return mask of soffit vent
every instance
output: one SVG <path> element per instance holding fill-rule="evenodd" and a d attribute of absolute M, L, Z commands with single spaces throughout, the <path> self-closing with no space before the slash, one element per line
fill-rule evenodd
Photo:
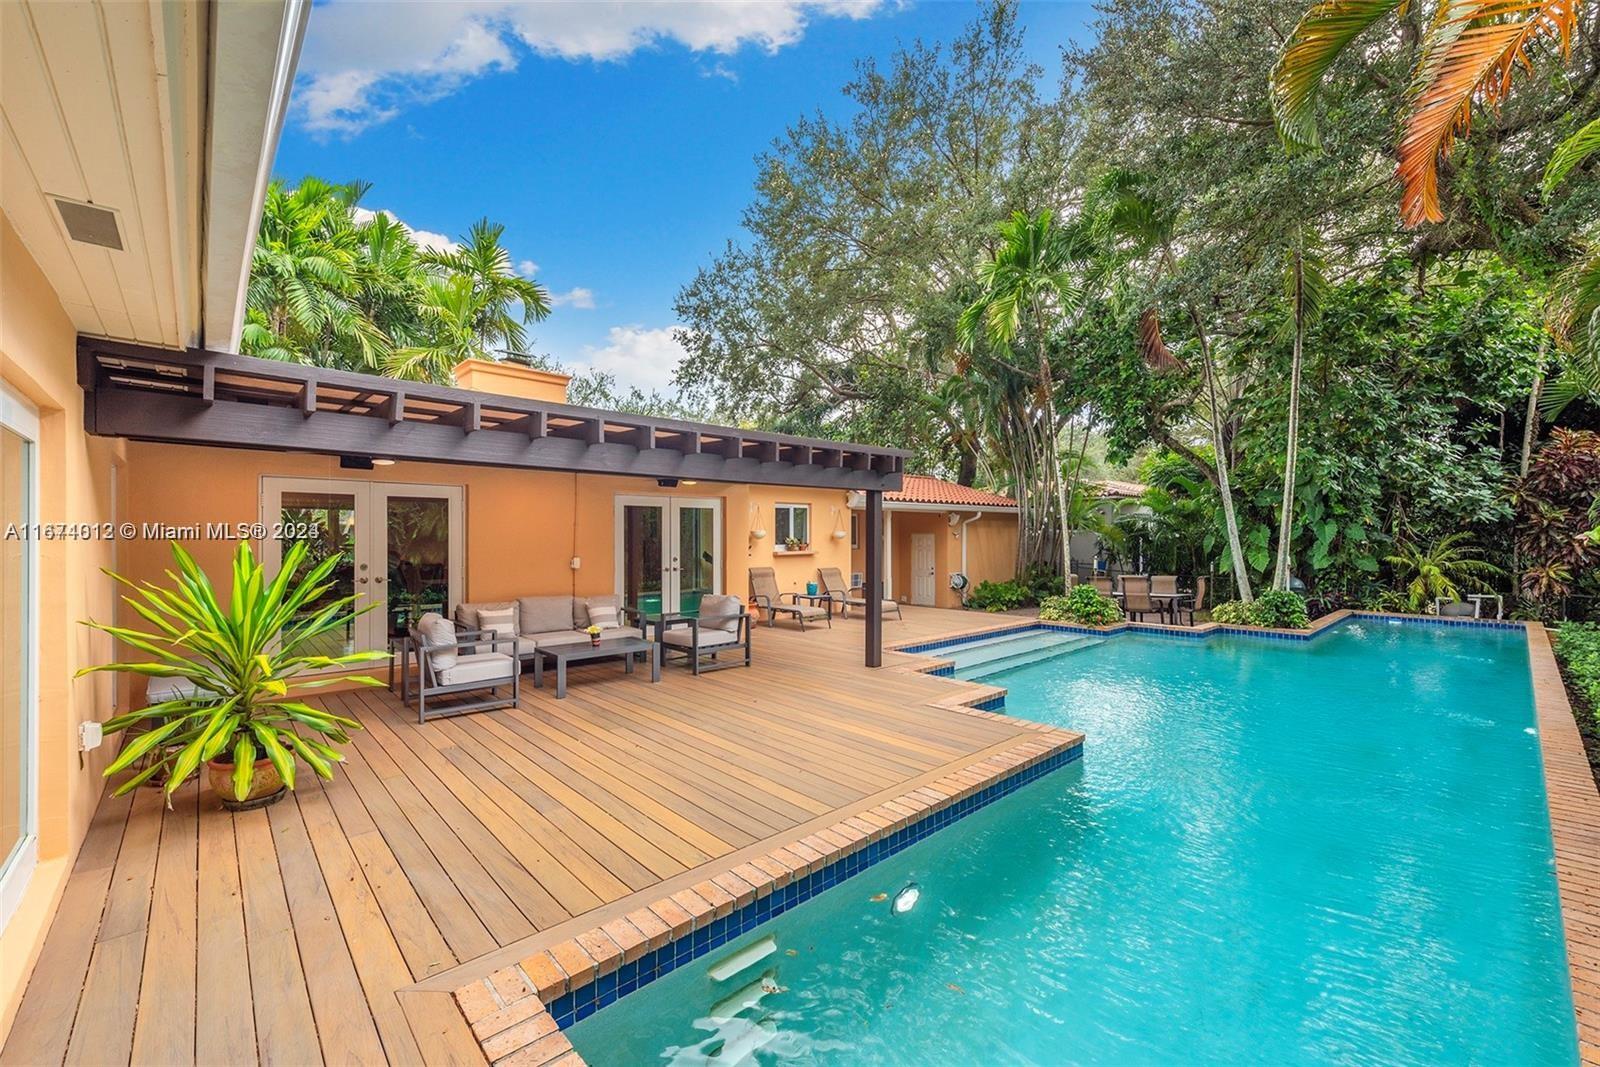
<path fill-rule="evenodd" d="M 69 236 L 75 241 L 121 251 L 124 248 L 115 211 L 106 208 L 55 197 L 53 200 Z"/>

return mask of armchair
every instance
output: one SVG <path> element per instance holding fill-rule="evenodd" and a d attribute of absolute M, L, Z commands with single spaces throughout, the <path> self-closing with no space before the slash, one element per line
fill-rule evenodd
<path fill-rule="evenodd" d="M 418 657 L 417 704 L 419 722 L 425 722 L 430 716 L 439 717 L 516 706 L 520 671 L 517 638 L 511 635 L 499 636 L 495 630 L 456 630 L 454 624 L 435 613 L 428 613 L 409 628 L 410 645 Z M 478 700 L 454 703 L 430 713 L 426 704 L 428 698 L 487 689 L 490 695 Z M 508 686 L 507 696 L 500 696 L 500 686 Z M 409 668 L 402 672 L 409 682 Z"/>

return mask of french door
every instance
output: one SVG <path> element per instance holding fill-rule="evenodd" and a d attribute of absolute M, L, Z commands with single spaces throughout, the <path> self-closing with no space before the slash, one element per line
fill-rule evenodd
<path fill-rule="evenodd" d="M 401 634 L 421 615 L 432 610 L 447 615 L 460 600 L 464 584 L 462 491 L 461 487 L 323 479 L 264 478 L 261 519 L 268 532 L 262 551 L 270 574 L 277 574 L 285 551 L 296 541 L 307 542 L 311 562 L 338 556 L 328 600 L 354 595 L 364 612 L 342 631 L 328 633 L 313 653 L 331 655 L 388 647 L 389 637 Z"/>
<path fill-rule="evenodd" d="M 722 500 L 715 498 L 689 498 L 650 496 L 617 496 L 615 503 L 615 561 L 616 591 L 625 604 L 651 614 L 664 611 L 696 615 L 702 596 L 722 592 Z"/>
<path fill-rule="evenodd" d="M 28 530 L 38 519 L 37 445 L 39 426 L 37 411 L 23 398 L 0 382 L 0 531 L 10 531 L 0 539 L 0 672 L 0 930 L 4 928 L 19 904 L 37 863 L 37 782 L 38 568 L 37 537 Z"/>

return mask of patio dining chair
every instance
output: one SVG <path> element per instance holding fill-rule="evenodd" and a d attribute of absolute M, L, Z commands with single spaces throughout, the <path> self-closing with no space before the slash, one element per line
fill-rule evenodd
<path fill-rule="evenodd" d="M 852 607 L 864 610 L 867 608 L 866 591 L 863 586 L 848 587 L 839 568 L 818 568 L 818 575 L 823 588 L 833 602 L 842 604 L 842 614 L 847 618 Z M 880 598 L 880 611 L 886 616 L 892 612 L 897 619 L 904 621 L 899 602 L 886 598 Z"/>
<path fill-rule="evenodd" d="M 1204 609 L 1208 588 L 1209 579 L 1204 576 L 1196 577 L 1194 593 L 1191 599 L 1174 603 L 1173 612 L 1174 621 L 1176 624 L 1180 616 L 1186 616 L 1187 620 L 1181 624 L 1194 627 L 1196 612 Z"/>
<path fill-rule="evenodd" d="M 832 617 L 831 604 L 801 604 L 799 592 L 784 594 L 779 590 L 774 568 L 768 567 L 750 568 L 751 601 L 765 612 L 768 626 L 772 628 L 778 614 L 787 614 L 797 619 L 803 632 L 807 620 L 826 619 L 830 628 Z M 787 603 L 783 602 L 786 596 L 791 600 Z"/>
<path fill-rule="evenodd" d="M 1113 579 L 1109 577 L 1097 577 L 1092 578 L 1092 584 L 1095 589 L 1105 596 L 1112 597 L 1116 596 Z"/>
<path fill-rule="evenodd" d="M 1151 583 L 1150 592 L 1158 594 L 1174 594 L 1178 591 L 1177 586 L 1178 580 L 1176 575 L 1155 575 L 1150 578 Z"/>
<path fill-rule="evenodd" d="M 411 647 L 418 657 L 419 669 L 416 691 L 418 722 L 426 722 L 430 716 L 441 717 L 515 706 L 518 700 L 520 669 L 516 637 L 502 637 L 492 630 L 457 630 L 453 622 L 433 611 L 422 616 L 408 630 Z M 426 704 L 429 698 L 485 690 L 490 694 L 480 699 L 452 703 L 431 711 Z M 499 689 L 508 686 L 507 695 L 501 697 Z"/>
<path fill-rule="evenodd" d="M 1124 575 L 1121 580 L 1123 596 L 1123 609 L 1128 618 L 1142 621 L 1145 614 L 1156 613 L 1160 618 L 1163 612 L 1156 602 L 1151 599 L 1151 579 L 1147 576 L 1136 576 Z"/>

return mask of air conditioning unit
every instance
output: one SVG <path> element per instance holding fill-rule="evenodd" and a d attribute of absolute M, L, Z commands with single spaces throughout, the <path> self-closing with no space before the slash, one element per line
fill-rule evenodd
<path fill-rule="evenodd" d="M 864 586 L 864 575 L 860 572 L 852 572 L 851 577 L 851 588 L 858 588 Z"/>

